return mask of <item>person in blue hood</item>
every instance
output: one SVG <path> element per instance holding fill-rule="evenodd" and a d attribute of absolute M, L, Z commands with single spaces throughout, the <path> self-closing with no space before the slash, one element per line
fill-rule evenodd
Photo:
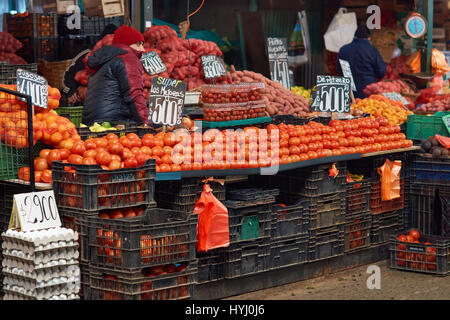
<path fill-rule="evenodd" d="M 357 90 L 354 94 L 355 98 L 360 98 L 362 99 L 367 97 L 363 91 L 367 85 L 374 83 L 385 76 L 386 72 L 386 65 L 377 49 L 371 44 L 370 40 L 371 32 L 366 26 L 362 25 L 357 28 L 355 33 L 354 40 L 349 44 L 343 46 L 339 51 L 336 63 L 338 73 L 341 77 L 343 75 L 339 60 L 341 59 L 349 62 L 352 74 L 355 84 Z"/>

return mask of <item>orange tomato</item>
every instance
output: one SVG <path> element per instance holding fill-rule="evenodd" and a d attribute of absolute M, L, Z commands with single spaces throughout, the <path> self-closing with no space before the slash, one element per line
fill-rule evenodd
<path fill-rule="evenodd" d="M 52 171 L 47 169 L 42 172 L 41 178 L 42 182 L 48 183 L 52 183 Z"/>

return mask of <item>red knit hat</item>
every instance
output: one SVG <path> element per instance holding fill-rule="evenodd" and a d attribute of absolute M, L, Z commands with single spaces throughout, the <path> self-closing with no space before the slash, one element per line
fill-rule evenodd
<path fill-rule="evenodd" d="M 128 46 L 134 43 L 140 42 L 144 42 L 144 38 L 142 34 L 134 28 L 126 26 L 127 25 L 122 25 L 121 27 L 117 29 L 114 33 L 113 44 L 121 44 L 128 45 Z"/>

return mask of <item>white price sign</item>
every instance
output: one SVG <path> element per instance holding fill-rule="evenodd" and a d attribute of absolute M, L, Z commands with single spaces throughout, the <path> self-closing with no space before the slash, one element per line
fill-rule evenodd
<path fill-rule="evenodd" d="M 151 52 L 144 53 L 141 58 L 141 62 L 146 71 L 151 75 L 161 73 L 167 70 L 167 69 L 163 62 L 159 56 L 155 51 L 149 51 Z"/>
<path fill-rule="evenodd" d="M 32 105 L 33 104 L 42 108 L 46 109 L 48 105 L 48 85 L 47 80 L 43 77 L 31 72 L 22 69 L 18 69 L 16 74 L 17 78 L 17 91 L 24 94 L 31 96 Z"/>
<path fill-rule="evenodd" d="M 351 90 L 353 91 L 357 91 L 353 78 L 349 62 L 345 60 L 339 59 L 340 64 L 344 77 L 350 78 L 351 82 Z"/>
<path fill-rule="evenodd" d="M 153 78 L 150 94 L 149 107 L 149 116 L 148 120 L 152 123 L 173 126 L 181 124 L 186 88 L 186 84 L 182 81 L 161 77 Z"/>
<path fill-rule="evenodd" d="M 206 55 L 201 57 L 202 61 L 203 68 L 205 76 L 206 79 L 210 79 L 219 78 L 225 76 L 226 76 L 226 69 L 224 64 L 222 60 L 215 55 Z"/>
<path fill-rule="evenodd" d="M 48 191 L 36 192 L 29 193 L 14 194 L 13 207 L 9 225 L 9 228 L 16 228 L 22 231 L 31 231 L 52 228 L 61 226 L 61 223 L 57 207 L 53 190 Z"/>

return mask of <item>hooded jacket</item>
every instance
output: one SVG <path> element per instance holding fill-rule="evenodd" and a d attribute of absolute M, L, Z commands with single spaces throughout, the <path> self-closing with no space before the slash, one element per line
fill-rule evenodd
<path fill-rule="evenodd" d="M 89 77 L 88 86 L 82 117 L 82 122 L 87 125 L 91 125 L 96 121 L 132 121 L 138 124 L 147 123 L 148 112 L 148 108 L 144 97 L 142 76 L 143 68 L 139 59 L 141 54 L 130 47 L 122 44 L 114 44 L 110 46 L 105 46 L 95 51 L 92 55 L 88 57 L 87 64 L 90 69 L 97 70 Z"/>

